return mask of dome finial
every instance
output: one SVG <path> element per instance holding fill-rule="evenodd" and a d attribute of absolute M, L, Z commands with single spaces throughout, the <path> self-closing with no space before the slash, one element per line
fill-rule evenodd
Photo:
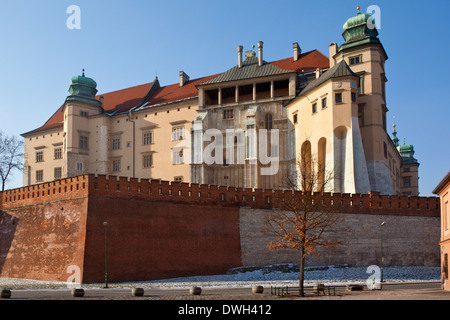
<path fill-rule="evenodd" d="M 357 7 L 358 13 L 359 14 L 361 14 L 360 10 L 360 6 Z"/>
<path fill-rule="evenodd" d="M 85 70 L 83 67 L 82 72 L 82 76 L 85 77 Z"/>

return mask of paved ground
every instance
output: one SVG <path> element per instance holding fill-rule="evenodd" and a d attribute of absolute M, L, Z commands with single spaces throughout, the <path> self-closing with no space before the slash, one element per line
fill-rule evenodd
<path fill-rule="evenodd" d="M 189 295 L 189 289 L 146 289 L 143 297 L 133 297 L 131 294 L 131 289 L 85 289 L 85 293 L 83 297 L 79 298 L 72 297 L 70 289 L 38 290 L 11 290 L 11 297 L 8 299 L 0 299 L 4 301 L 7 300 L 225 300 L 229 301 L 252 300 L 265 300 L 281 301 L 304 300 L 420 300 L 450 300 L 450 292 L 442 290 L 439 282 L 431 282 L 429 283 L 403 284 L 384 284 L 381 290 L 368 290 L 365 285 L 362 291 L 349 291 L 344 287 L 335 287 L 335 294 L 328 295 L 328 294 L 318 296 L 311 293 L 311 288 L 307 289 L 307 293 L 305 297 L 298 297 L 294 289 L 291 290 L 291 294 L 282 297 L 271 294 L 271 288 L 264 288 L 263 294 L 256 294 L 252 293 L 251 288 L 203 288 L 201 295 Z"/>

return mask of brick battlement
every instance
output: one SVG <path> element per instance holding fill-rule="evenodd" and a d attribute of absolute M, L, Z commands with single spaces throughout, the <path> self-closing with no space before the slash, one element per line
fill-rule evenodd
<path fill-rule="evenodd" d="M 0 194 L 0 208 L 22 206 L 51 201 L 61 200 L 79 197 L 93 196 L 156 201 L 163 201 L 203 205 L 264 208 L 275 208 L 274 202 L 278 199 L 289 196 L 290 191 L 241 188 L 172 182 L 167 181 L 99 175 L 83 175 L 74 177 L 6 191 Z M 439 198 L 435 197 L 422 197 L 370 194 L 340 194 L 324 193 L 323 199 L 324 206 L 332 206 L 335 211 L 344 213 L 410 215 L 437 217 L 440 215 Z"/>
<path fill-rule="evenodd" d="M 32 205 L 45 202 L 49 202 L 61 200 L 65 200 L 73 198 L 86 197 L 88 196 L 88 182 L 90 177 L 86 174 L 81 176 L 73 177 L 44 183 L 0 192 L 0 208 L 8 208 L 22 206 Z"/>

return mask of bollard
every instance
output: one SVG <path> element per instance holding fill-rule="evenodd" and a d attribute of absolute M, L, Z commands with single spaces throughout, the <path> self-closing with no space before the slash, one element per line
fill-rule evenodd
<path fill-rule="evenodd" d="M 84 290 L 80 288 L 76 289 L 75 287 L 74 289 L 72 289 L 71 293 L 73 297 L 83 297 L 84 295 Z"/>
<path fill-rule="evenodd" d="M 201 289 L 200 287 L 191 287 L 189 293 L 190 291 L 190 295 L 200 295 L 202 290 Z"/>
<path fill-rule="evenodd" d="M 257 294 L 262 294 L 264 290 L 264 287 L 262 286 L 253 286 L 252 289 L 252 293 Z"/>
<path fill-rule="evenodd" d="M 8 289 L 2 289 L 0 294 L 0 298 L 2 298 L 6 299 L 11 297 L 11 291 Z"/>
<path fill-rule="evenodd" d="M 133 288 L 132 291 L 132 296 L 143 296 L 144 294 L 144 289 L 142 288 Z"/>

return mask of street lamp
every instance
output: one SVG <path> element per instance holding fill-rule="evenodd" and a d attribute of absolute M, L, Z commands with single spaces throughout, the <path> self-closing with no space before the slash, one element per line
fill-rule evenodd
<path fill-rule="evenodd" d="M 383 241 L 382 230 L 384 225 L 386 225 L 386 223 L 387 222 L 383 221 L 380 226 L 380 235 L 381 257 L 381 269 L 380 267 L 381 273 L 381 277 L 380 282 L 383 282 L 383 259 L 384 261 L 383 252 Z"/>
<path fill-rule="evenodd" d="M 108 223 L 107 222 L 103 222 L 103 224 L 105 228 L 105 288 L 108 288 L 107 275 L 107 227 Z"/>

